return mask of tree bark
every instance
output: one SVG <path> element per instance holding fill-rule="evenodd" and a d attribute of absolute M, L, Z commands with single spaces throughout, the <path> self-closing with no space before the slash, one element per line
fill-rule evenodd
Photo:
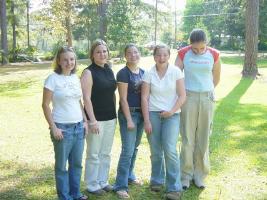
<path fill-rule="evenodd" d="M 12 45 L 13 53 L 13 63 L 16 59 L 16 21 L 15 10 L 14 12 L 15 8 L 15 5 L 14 0 L 12 0 L 11 2 L 11 6 L 12 22 L 12 29 L 13 41 Z"/>
<path fill-rule="evenodd" d="M 157 44 L 157 22 L 158 24 L 157 20 L 158 8 L 158 0 L 156 0 L 155 5 L 155 25 L 154 29 L 155 27 L 154 34 L 154 41 L 156 47 Z"/>
<path fill-rule="evenodd" d="M 100 18 L 99 30 L 100 34 L 100 38 L 103 40 L 105 39 L 107 30 L 107 21 L 106 17 L 108 5 L 108 2 L 109 4 L 108 0 L 101 0 L 101 1 L 99 0 L 98 3 L 98 11 Z"/>
<path fill-rule="evenodd" d="M 65 11 L 66 16 L 65 21 L 66 19 L 66 28 L 67 32 L 66 35 L 67 33 L 66 37 L 67 36 L 66 40 L 67 40 L 68 47 L 72 47 L 73 43 L 72 42 L 72 36 L 71 21 L 71 10 L 72 12 L 71 1 L 69 0 L 65 0 L 66 8 L 66 13 Z"/>
<path fill-rule="evenodd" d="M 8 63 L 8 50 L 7 33 L 7 24 L 6 7 L 6 0 L 2 0 L 0 1 L 0 5 L 1 21 L 1 41 L 2 57 L 2 63 L 3 65 Z"/>
<path fill-rule="evenodd" d="M 29 23 L 29 0 L 27 2 L 27 39 L 28 49 L 30 46 L 30 38 Z"/>
<path fill-rule="evenodd" d="M 247 0 L 246 3 L 246 22 L 245 26 L 246 30 L 245 37 L 245 57 L 243 69 L 242 74 L 243 77 L 249 77 L 256 78 L 257 75 L 259 75 L 257 65 L 258 44 L 258 38 L 259 18 L 259 0 Z"/>

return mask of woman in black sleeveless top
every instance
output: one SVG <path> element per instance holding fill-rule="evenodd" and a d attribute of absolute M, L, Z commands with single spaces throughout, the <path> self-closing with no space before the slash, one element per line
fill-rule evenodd
<path fill-rule="evenodd" d="M 85 109 L 89 123 L 89 134 L 86 139 L 87 143 L 87 152 L 85 170 L 85 179 L 87 190 L 91 193 L 98 195 L 101 195 L 113 189 L 109 184 L 108 180 L 110 165 L 110 156 L 112 147 L 116 124 L 115 94 L 116 86 L 116 81 L 113 73 L 107 63 L 108 55 L 108 49 L 106 43 L 102 40 L 96 40 L 93 44 L 90 51 L 90 57 L 92 64 L 84 70 L 81 80 Z"/>

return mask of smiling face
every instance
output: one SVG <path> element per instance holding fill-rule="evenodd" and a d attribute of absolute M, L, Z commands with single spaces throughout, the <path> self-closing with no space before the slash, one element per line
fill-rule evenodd
<path fill-rule="evenodd" d="M 127 49 L 125 52 L 125 57 L 128 64 L 133 65 L 137 65 L 140 59 L 140 54 L 138 50 L 135 46 L 132 46 L 128 48 Z"/>
<path fill-rule="evenodd" d="M 99 45 L 94 49 L 93 54 L 93 59 L 96 64 L 100 66 L 105 66 L 103 65 L 107 63 L 108 55 L 108 50 L 106 46 L 101 44 L 102 45 Z"/>
<path fill-rule="evenodd" d="M 154 55 L 154 59 L 155 61 L 157 66 L 167 65 L 168 63 L 168 59 L 169 61 L 170 55 L 168 49 L 164 47 L 160 48 L 157 48 Z"/>
<path fill-rule="evenodd" d="M 76 61 L 75 54 L 73 52 L 67 51 L 68 52 L 61 53 L 59 57 L 58 64 L 61 68 L 62 72 L 62 74 L 66 75 L 70 75 L 72 70 L 74 69 L 76 65 Z"/>
<path fill-rule="evenodd" d="M 206 49 L 206 43 L 205 41 L 201 41 L 199 42 L 195 42 L 191 44 L 192 50 L 195 54 L 200 55 L 204 53 L 205 53 Z"/>

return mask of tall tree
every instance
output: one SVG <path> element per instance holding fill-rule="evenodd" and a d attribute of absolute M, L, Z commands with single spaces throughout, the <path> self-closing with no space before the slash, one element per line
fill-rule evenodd
<path fill-rule="evenodd" d="M 7 32 L 7 24 L 6 7 L 6 0 L 1 0 L 0 3 L 0 11 L 1 19 L 0 17 L 1 25 L 1 40 L 2 56 L 2 64 L 7 64 L 8 62 L 8 49 Z"/>
<path fill-rule="evenodd" d="M 106 36 L 107 28 L 107 12 L 108 6 L 111 2 L 111 0 L 98 0 L 98 14 L 100 19 L 99 22 L 99 26 L 100 38 L 104 40 Z"/>
<path fill-rule="evenodd" d="M 107 38 L 110 44 L 112 40 L 113 46 L 120 51 L 122 57 L 122 49 L 125 45 L 126 44 L 130 42 L 136 42 L 136 40 L 139 34 L 138 30 L 138 20 L 135 19 L 139 18 L 139 16 L 138 9 L 137 9 L 140 4 L 140 0 L 117 0 L 116 2 L 114 1 L 110 6 L 108 10 L 108 27 Z"/>
<path fill-rule="evenodd" d="M 12 0 L 11 3 L 11 13 L 12 17 L 11 15 L 12 19 L 11 21 L 12 27 L 12 35 L 13 41 L 12 45 L 13 55 L 13 60 L 17 59 L 16 58 L 16 52 L 15 54 L 16 45 L 16 20 L 15 9 L 15 5 L 14 0 Z"/>
<path fill-rule="evenodd" d="M 259 0 L 247 0 L 246 3 L 246 21 L 245 28 L 246 26 L 245 43 L 245 58 L 242 73 L 243 77 L 250 77 L 255 78 L 258 74 L 257 62 L 258 44 L 258 38 L 259 18 Z"/>

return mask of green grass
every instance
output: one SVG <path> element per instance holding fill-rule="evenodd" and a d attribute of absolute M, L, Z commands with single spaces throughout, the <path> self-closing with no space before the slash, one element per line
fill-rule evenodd
<path fill-rule="evenodd" d="M 242 67 L 244 62 L 244 57 L 242 56 L 222 56 L 221 59 L 224 64 L 233 65 L 240 65 L 238 66 Z M 257 62 L 258 68 L 267 68 L 267 58 L 265 57 L 260 57 Z"/>
<path fill-rule="evenodd" d="M 214 120 L 214 126 L 210 141 L 211 174 L 207 177 L 207 186 L 206 190 L 200 190 L 193 186 L 187 191 L 183 193 L 183 199 L 187 200 L 202 199 L 250 199 L 267 199 L 267 121 L 267 76 L 266 61 L 260 60 L 260 72 L 264 75 L 257 80 L 241 79 L 242 58 L 234 57 L 222 57 L 223 63 L 221 81 L 216 91 L 217 105 Z M 56 199 L 53 165 L 54 161 L 53 148 L 50 139 L 46 121 L 44 119 L 41 107 L 43 81 L 52 70 L 48 64 L 38 65 L 30 65 L 10 66 L 0 68 L 0 185 L 0 200 L 12 199 L 51 200 Z M 144 134 L 136 163 L 136 173 L 144 182 L 144 187 L 130 186 L 131 199 L 140 200 L 157 200 L 164 198 L 164 192 L 157 194 L 150 192 L 149 187 L 150 168 L 149 149 L 147 141 Z M 118 159 L 120 151 L 120 139 L 117 127 L 112 153 L 112 158 L 110 176 L 110 182 L 114 183 Z M 117 200 L 116 194 L 109 194 L 101 198 L 97 198 L 89 195 L 90 200 Z M 142 59 L 141 64 L 147 68 L 153 65 L 153 60 L 150 56 Z M 85 59 L 79 67 L 79 75 L 88 63 Z M 122 66 L 114 64 L 113 68 L 116 73 Z M 82 191 L 86 193 L 84 184 L 82 181 Z M 173 54 L 170 61 L 173 62 L 175 55 Z"/>

